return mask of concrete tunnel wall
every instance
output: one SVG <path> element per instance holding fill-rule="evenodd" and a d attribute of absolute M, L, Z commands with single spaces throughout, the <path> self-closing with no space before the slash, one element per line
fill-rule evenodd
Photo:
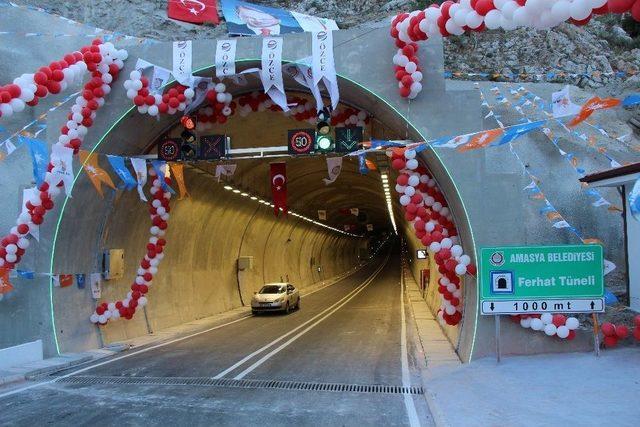
<path fill-rule="evenodd" d="M 249 303 L 251 295 L 266 282 L 274 282 L 286 277 L 302 290 L 346 271 L 358 264 L 358 249 L 363 243 L 362 239 L 344 236 L 298 220 L 294 217 L 275 218 L 271 207 L 256 203 L 225 190 L 212 176 L 185 168 L 185 178 L 191 197 L 182 200 L 172 199 L 165 257 L 150 289 L 146 314 L 139 310 L 131 321 L 121 320 L 100 328 L 86 321 L 93 305 L 86 293 L 75 289 L 56 289 L 55 300 L 56 323 L 61 350 L 65 352 L 85 350 L 209 316 L 241 306 L 241 293 L 245 306 Z M 123 248 L 125 252 L 125 274 L 123 279 L 104 281 L 101 301 L 120 299 L 128 292 L 149 237 L 148 206 L 139 200 L 136 192 L 119 193 L 111 208 L 102 216 L 98 214 L 86 219 L 80 229 L 76 219 L 93 206 L 99 211 L 100 206 L 110 202 L 99 200 L 90 184 L 80 182 L 63 222 L 58 251 L 76 256 L 61 256 L 55 268 L 60 271 L 83 271 L 95 262 L 101 252 L 96 246 L 103 248 Z M 238 274 L 236 261 L 239 256 L 254 256 L 253 269 Z"/>

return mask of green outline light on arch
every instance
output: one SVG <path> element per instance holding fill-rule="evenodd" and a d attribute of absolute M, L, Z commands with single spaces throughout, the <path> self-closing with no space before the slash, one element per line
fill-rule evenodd
<path fill-rule="evenodd" d="M 65 195 L 59 216 L 56 224 L 53 238 L 49 272 L 50 276 L 49 291 L 50 308 L 53 333 L 54 340 L 57 353 L 60 354 L 60 349 L 55 322 L 55 312 L 53 298 L 53 269 L 55 260 L 56 244 L 62 221 L 69 197 Z M 370 94 L 381 101 L 409 124 L 422 140 L 427 140 L 424 136 L 402 113 L 385 99 L 373 91 L 353 80 L 338 73 L 337 76 L 351 83 Z M 107 137 L 136 107 L 132 106 L 123 113 L 107 130 L 100 138 L 93 148 L 90 151 L 90 155 L 94 153 Z M 465 214 L 466 218 L 469 218 L 467 209 L 461 196 L 459 189 L 445 164 L 433 147 L 429 146 L 429 148 L 438 159 L 445 170 L 457 193 Z M 478 323 L 478 310 L 479 298 L 476 298 L 476 310 L 475 315 L 472 341 L 469 360 L 471 361 L 475 345 L 477 327 Z M 476 243 L 470 222 L 469 226 L 474 252 L 475 263 L 477 266 L 477 254 L 475 254 Z M 261 60 L 258 58 L 244 58 L 236 61 L 235 63 L 256 62 Z M 83 169 L 81 166 L 74 177 L 71 189 L 72 190 Z M 193 71 L 197 73 L 214 68 L 214 65 L 208 65 Z M 288 64 L 297 64 L 296 61 L 283 60 L 282 62 Z M 165 86 L 173 84 L 176 80 L 170 80 Z"/>

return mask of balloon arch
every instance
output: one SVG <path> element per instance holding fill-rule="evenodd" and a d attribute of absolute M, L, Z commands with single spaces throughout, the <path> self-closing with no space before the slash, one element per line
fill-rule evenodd
<path fill-rule="evenodd" d="M 439 35 L 446 37 L 453 35 L 461 35 L 467 32 L 481 32 L 487 29 L 502 29 L 509 31 L 521 27 L 539 30 L 552 28 L 566 21 L 579 26 L 587 24 L 594 15 L 601 15 L 609 13 L 620 14 L 630 11 L 632 16 L 636 21 L 640 21 L 640 0 L 470 0 L 446 1 L 439 5 L 433 4 L 425 9 L 396 15 L 392 20 L 390 33 L 398 49 L 393 58 L 400 96 L 413 100 L 422 90 L 422 73 L 417 55 L 418 49 L 418 42 Z"/>

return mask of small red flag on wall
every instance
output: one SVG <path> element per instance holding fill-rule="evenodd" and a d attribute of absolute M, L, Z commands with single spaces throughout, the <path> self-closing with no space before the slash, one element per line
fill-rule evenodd
<path fill-rule="evenodd" d="M 186 22 L 201 24 L 206 22 L 215 24 L 219 24 L 219 18 L 217 10 L 217 0 L 168 0 L 167 11 L 168 17 L 174 19 Z"/>
<path fill-rule="evenodd" d="M 287 188 L 286 167 L 286 163 L 270 163 L 270 169 L 271 185 L 275 216 L 277 216 L 281 207 L 286 216 L 288 210 L 287 205 Z"/>

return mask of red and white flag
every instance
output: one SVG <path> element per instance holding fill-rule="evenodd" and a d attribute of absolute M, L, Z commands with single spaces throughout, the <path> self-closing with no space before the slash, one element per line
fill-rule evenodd
<path fill-rule="evenodd" d="M 201 24 L 206 22 L 215 24 L 219 24 L 219 18 L 217 10 L 217 0 L 168 0 L 167 10 L 167 14 L 169 18 L 192 23 Z"/>
<path fill-rule="evenodd" d="M 282 162 L 283 163 L 271 163 L 270 168 L 271 186 L 274 208 L 274 213 L 277 217 L 281 208 L 286 216 L 288 210 L 287 205 L 287 188 L 286 167 L 286 163 Z"/>

